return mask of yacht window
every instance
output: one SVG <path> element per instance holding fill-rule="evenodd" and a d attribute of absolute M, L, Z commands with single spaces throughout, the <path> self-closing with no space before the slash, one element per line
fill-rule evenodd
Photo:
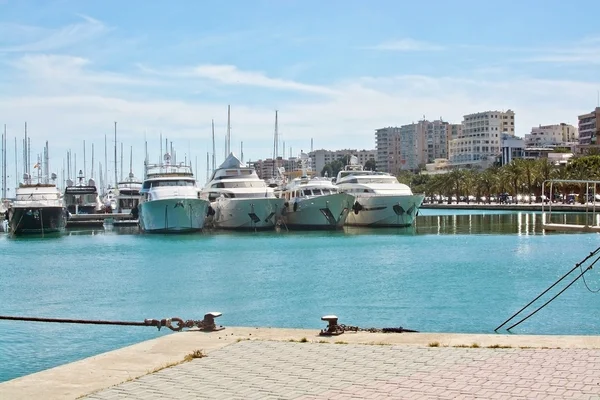
<path fill-rule="evenodd" d="M 311 190 L 309 189 L 304 189 L 304 195 L 306 196 L 310 196 L 311 194 Z"/>
<path fill-rule="evenodd" d="M 162 181 L 151 181 L 151 187 L 165 187 L 184 186 L 193 186 L 195 185 L 195 181 L 191 180 L 164 180 Z"/>
<path fill-rule="evenodd" d="M 322 189 L 322 193 L 325 195 L 326 195 L 330 194 L 330 190 L 328 189 Z"/>

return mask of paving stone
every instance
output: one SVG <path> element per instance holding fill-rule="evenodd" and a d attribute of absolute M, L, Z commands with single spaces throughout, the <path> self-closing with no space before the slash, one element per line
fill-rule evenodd
<path fill-rule="evenodd" d="M 153 373 L 90 395 L 87 399 L 104 400 L 162 397 L 179 398 L 270 398 L 274 399 L 353 398 L 470 399 L 481 398 L 599 398 L 600 389 L 600 349 L 540 349 L 438 348 L 398 346 L 352 345 L 256 341 L 242 341 L 211 352 L 209 356 Z"/>

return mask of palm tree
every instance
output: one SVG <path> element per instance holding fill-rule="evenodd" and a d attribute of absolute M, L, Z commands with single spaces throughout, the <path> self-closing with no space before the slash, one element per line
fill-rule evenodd
<path fill-rule="evenodd" d="M 512 187 L 514 199 L 518 205 L 517 195 L 519 194 L 519 183 L 522 179 L 523 170 L 519 161 L 515 159 L 510 162 L 502 167 L 502 175 L 504 175 L 507 182 L 509 182 Z"/>

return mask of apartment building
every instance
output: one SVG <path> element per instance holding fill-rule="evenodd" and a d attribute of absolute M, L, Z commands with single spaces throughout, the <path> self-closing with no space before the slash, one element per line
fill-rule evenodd
<path fill-rule="evenodd" d="M 333 151 L 322 149 L 311 151 L 308 155 L 311 162 L 311 168 L 316 174 L 320 174 L 326 164 L 328 164 L 336 160 L 341 160 L 343 157 L 353 155 L 357 157 L 358 163 L 364 166 L 368 160 L 376 161 L 376 150 L 369 150 L 345 149 Z"/>
<path fill-rule="evenodd" d="M 581 115 L 578 116 L 579 124 L 579 145 L 596 145 L 600 144 L 600 107 L 596 107 L 595 110 L 590 113 Z"/>
<path fill-rule="evenodd" d="M 533 127 L 530 134 L 525 134 L 525 145 L 528 147 L 546 147 L 560 145 L 570 143 L 577 142 L 579 137 L 579 129 L 571 125 L 564 123 L 549 125 L 540 125 L 537 127 Z"/>
<path fill-rule="evenodd" d="M 515 112 L 509 109 L 505 112 L 497 111 L 488 111 L 465 115 L 463 119 L 462 130 L 458 133 L 456 138 L 450 141 L 449 150 L 449 160 L 452 166 L 478 167 L 486 168 L 493 164 L 498 156 L 501 154 L 501 147 L 502 133 L 509 135 L 514 136 L 515 132 Z"/>
<path fill-rule="evenodd" d="M 441 120 L 432 121 L 424 120 L 414 123 L 397 127 L 392 127 L 377 129 L 376 134 L 377 157 L 376 161 L 378 170 L 389 172 L 395 174 L 403 170 L 419 171 L 434 160 L 448 157 L 448 144 L 452 136 L 452 129 L 453 125 Z"/>

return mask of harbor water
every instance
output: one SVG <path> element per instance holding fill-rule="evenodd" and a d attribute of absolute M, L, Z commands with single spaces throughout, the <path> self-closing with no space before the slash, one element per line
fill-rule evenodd
<path fill-rule="evenodd" d="M 598 234 L 546 233 L 542 230 L 540 212 L 422 210 L 414 227 L 399 229 L 348 228 L 338 232 L 209 232 L 187 235 L 144 235 L 131 228 L 68 232 L 57 236 L 14 238 L 0 234 L 0 315 L 140 321 L 146 318 L 166 318 L 201 319 L 207 311 L 222 311 L 223 315 L 217 322 L 226 326 L 263 326 L 309 328 L 317 330 L 325 326 L 320 317 L 326 314 L 338 314 L 341 323 L 370 327 L 402 327 L 428 332 L 494 333 L 494 328 L 547 287 L 600 245 Z M 0 382 L 169 333 L 148 327 L 127 327 L 0 321 Z M 595 335 L 600 333 L 600 294 L 592 294 L 580 280 L 547 307 L 512 331 L 521 334 L 564 334 Z M 600 286 L 600 266 L 586 275 L 589 288 L 596 291 Z"/>

